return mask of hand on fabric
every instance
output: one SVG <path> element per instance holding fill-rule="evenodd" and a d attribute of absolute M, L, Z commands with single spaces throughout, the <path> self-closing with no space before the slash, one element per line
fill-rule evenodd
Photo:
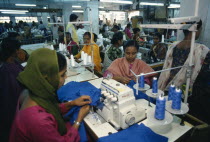
<path fill-rule="evenodd" d="M 88 114 L 90 110 L 90 106 L 88 105 L 84 105 L 86 106 L 82 106 L 79 112 L 77 121 L 80 122 L 84 119 L 84 117 Z"/>
<path fill-rule="evenodd" d="M 76 106 L 81 106 L 86 105 L 91 103 L 91 99 L 90 96 L 83 95 L 85 96 L 82 96 L 73 101 L 73 104 Z"/>

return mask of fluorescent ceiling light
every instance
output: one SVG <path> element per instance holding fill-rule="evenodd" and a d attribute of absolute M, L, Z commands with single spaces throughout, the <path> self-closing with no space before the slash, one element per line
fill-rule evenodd
<path fill-rule="evenodd" d="M 49 18 L 51 17 L 46 17 Z"/>
<path fill-rule="evenodd" d="M 47 7 L 43 7 L 43 9 L 47 9 Z"/>
<path fill-rule="evenodd" d="M 27 14 L 24 12 L 2 12 L 0 13 L 7 14 Z"/>
<path fill-rule="evenodd" d="M 171 4 L 167 7 L 170 8 L 180 8 L 180 4 Z"/>
<path fill-rule="evenodd" d="M 144 2 L 140 2 L 140 5 L 144 5 L 157 6 L 164 6 L 164 3 L 154 3 Z"/>
<path fill-rule="evenodd" d="M 34 4 L 14 4 L 17 6 L 37 6 Z"/>
<path fill-rule="evenodd" d="M 133 2 L 132 1 L 128 1 L 118 0 L 100 0 L 100 2 L 114 3 L 128 4 L 133 4 Z"/>
<path fill-rule="evenodd" d="M 72 5 L 73 8 L 81 8 L 81 6 Z"/>
<path fill-rule="evenodd" d="M 28 10 L 12 10 L 0 9 L 0 11 L 5 12 L 28 12 Z"/>
<path fill-rule="evenodd" d="M 99 8 L 103 8 L 105 7 L 99 6 Z"/>
<path fill-rule="evenodd" d="M 71 12 L 76 13 L 83 13 L 85 11 L 79 10 L 74 10 Z"/>

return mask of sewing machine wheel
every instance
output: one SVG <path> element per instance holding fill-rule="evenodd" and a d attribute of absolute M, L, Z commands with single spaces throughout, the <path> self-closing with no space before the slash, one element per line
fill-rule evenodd
<path fill-rule="evenodd" d="M 134 124 L 135 122 L 135 117 L 131 114 L 129 114 L 127 115 L 125 120 L 126 124 L 130 125 L 129 126 Z"/>

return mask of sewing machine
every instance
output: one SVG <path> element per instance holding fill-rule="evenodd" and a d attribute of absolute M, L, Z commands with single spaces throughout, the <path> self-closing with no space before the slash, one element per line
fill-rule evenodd
<path fill-rule="evenodd" d="M 136 102 L 133 91 L 132 89 L 112 79 L 104 79 L 102 82 L 101 86 L 101 90 L 102 96 L 101 100 L 104 104 L 104 106 L 101 110 L 99 109 L 98 108 L 96 112 L 107 122 L 111 123 L 117 131 L 121 128 L 124 129 L 146 118 L 145 109 L 142 108 L 136 104 Z"/>

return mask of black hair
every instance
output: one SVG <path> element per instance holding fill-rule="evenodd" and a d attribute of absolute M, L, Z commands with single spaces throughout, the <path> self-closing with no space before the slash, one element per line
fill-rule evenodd
<path fill-rule="evenodd" d="M 198 31 L 202 26 L 202 20 L 198 21 L 200 22 L 197 22 L 197 29 Z M 186 36 L 191 32 L 189 30 L 183 30 L 184 35 Z M 196 23 L 196 22 L 186 22 L 186 24 L 192 24 Z"/>
<path fill-rule="evenodd" d="M 18 40 L 10 38 L 6 37 L 8 38 L 5 38 L 3 39 L 1 44 L 0 47 L 0 61 L 2 62 L 6 62 L 6 60 L 10 57 L 15 53 L 16 53 L 16 50 L 19 50 L 21 46 L 21 44 Z"/>
<path fill-rule="evenodd" d="M 124 44 L 123 48 L 125 53 L 126 48 L 131 47 L 131 46 L 136 48 L 138 52 L 139 48 L 139 46 L 137 42 L 134 40 L 129 40 Z"/>
<path fill-rule="evenodd" d="M 159 41 L 163 40 L 162 39 L 162 35 L 158 32 L 156 33 L 155 33 L 153 37 L 156 37 L 154 36 L 158 37 Z"/>
<path fill-rule="evenodd" d="M 123 33 L 122 32 L 118 32 L 114 34 L 111 40 L 111 44 L 114 44 L 118 42 L 118 40 L 122 40 L 123 38 Z"/>
<path fill-rule="evenodd" d="M 113 30 L 114 28 L 118 30 L 120 30 L 119 26 L 115 25 L 113 26 Z"/>
<path fill-rule="evenodd" d="M 77 20 L 78 16 L 75 14 L 71 14 L 69 18 L 70 22 L 73 21 Z"/>
<path fill-rule="evenodd" d="M 138 32 L 140 32 L 140 29 L 138 28 L 133 28 L 133 33 L 136 34 Z"/>
<path fill-rule="evenodd" d="M 90 32 L 85 32 L 83 35 L 83 37 L 86 35 L 90 36 L 88 37 L 91 38 L 91 36 Z"/>
<path fill-rule="evenodd" d="M 127 25 L 127 28 L 132 26 L 131 25 L 129 22 Z"/>
<path fill-rule="evenodd" d="M 42 20 L 41 22 L 40 20 L 40 24 L 43 24 Z"/>
<path fill-rule="evenodd" d="M 66 59 L 64 55 L 58 52 L 57 51 L 57 55 L 59 70 L 59 72 L 63 70 L 67 65 L 67 63 Z"/>
<path fill-rule="evenodd" d="M 65 32 L 66 35 L 70 35 L 71 37 L 71 33 L 69 32 Z"/>
<path fill-rule="evenodd" d="M 96 42 L 98 38 L 97 34 L 93 33 L 94 37 L 94 42 Z"/>
<path fill-rule="evenodd" d="M 16 39 L 17 36 L 20 36 L 20 34 L 16 32 L 8 32 L 8 38 L 15 39 Z"/>

